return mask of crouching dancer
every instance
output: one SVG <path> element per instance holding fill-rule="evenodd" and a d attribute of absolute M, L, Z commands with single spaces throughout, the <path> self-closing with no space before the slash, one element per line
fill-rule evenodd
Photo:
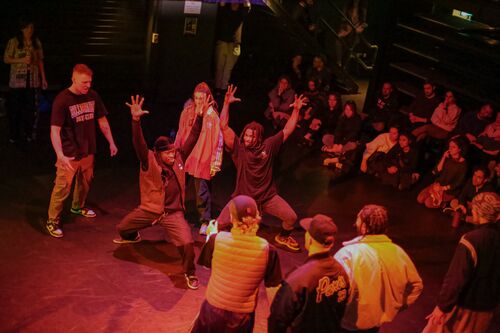
<path fill-rule="evenodd" d="M 193 238 L 190 227 L 184 217 L 185 205 L 185 177 L 184 162 L 196 143 L 202 127 L 203 112 L 199 112 L 188 139 L 178 150 L 169 138 L 161 136 L 155 141 L 154 150 L 148 149 L 143 135 L 140 120 L 143 115 L 149 112 L 141 109 L 145 98 L 137 96 L 131 98 L 131 104 L 125 103 L 130 108 L 132 117 L 132 132 L 134 148 L 140 161 L 140 190 L 141 198 L 140 206 L 127 215 L 116 227 L 121 237 L 112 241 L 118 244 L 139 242 L 141 238 L 138 230 L 145 228 L 157 223 L 164 229 L 172 242 L 177 248 L 182 258 L 184 272 L 188 289 L 198 289 L 199 281 L 195 274 Z M 211 105 L 205 98 L 203 111 Z"/>
<path fill-rule="evenodd" d="M 282 279 L 279 258 L 276 250 L 264 239 L 256 235 L 261 218 L 255 200 L 245 195 L 240 195 L 233 198 L 228 205 L 232 227 L 230 232 L 221 232 L 210 237 L 201 252 L 198 263 L 212 269 L 206 293 L 206 299 L 202 304 L 200 312 L 191 331 L 195 333 L 208 332 L 233 332 L 244 333 L 253 331 L 259 285 L 263 280 L 266 287 L 269 303 L 271 303 Z"/>

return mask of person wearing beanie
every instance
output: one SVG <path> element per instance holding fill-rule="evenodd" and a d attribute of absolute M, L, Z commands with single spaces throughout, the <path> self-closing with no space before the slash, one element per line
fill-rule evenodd
<path fill-rule="evenodd" d="M 477 227 L 473 230 L 466 233 L 462 236 L 455 251 L 438 296 L 437 305 L 431 314 L 427 316 L 428 323 L 422 333 L 440 332 L 444 333 L 457 332 L 466 332 L 483 333 L 487 331 L 500 300 L 500 233 L 497 221 L 500 213 L 500 198 L 495 192 L 482 192 L 474 197 L 471 204 L 472 221 Z"/>
<path fill-rule="evenodd" d="M 343 247 L 333 256 L 343 267 L 349 276 L 350 290 L 345 312 L 341 325 L 345 332 L 353 332 L 374 333 L 378 332 L 381 325 L 394 319 L 398 312 L 406 308 L 416 301 L 423 289 L 423 283 L 411 259 L 403 249 L 392 242 L 386 234 L 388 221 L 387 208 L 378 205 L 370 204 L 363 207 L 358 214 L 355 225 L 359 237 L 343 243 Z"/>
<path fill-rule="evenodd" d="M 276 245 L 288 251 L 295 252 L 300 252 L 300 247 L 296 240 L 291 236 L 297 216 L 290 206 L 277 192 L 276 185 L 273 179 L 273 165 L 283 144 L 292 133 L 296 126 L 300 109 L 306 104 L 304 96 L 295 97 L 292 114 L 283 129 L 273 136 L 263 139 L 263 126 L 255 121 L 245 126 L 239 138 L 235 134 L 233 130 L 228 126 L 229 118 L 229 105 L 240 100 L 234 96 L 237 88 L 230 85 L 225 96 L 224 104 L 221 114 L 221 126 L 225 145 L 230 152 L 237 171 L 236 185 L 232 197 L 239 195 L 248 195 L 255 199 L 261 210 L 282 220 L 281 232 L 275 237 Z M 229 208 L 227 204 L 217 219 L 220 230 L 229 225 Z"/>
<path fill-rule="evenodd" d="M 278 291 L 271 306 L 270 315 L 268 321 L 268 333 L 298 332 L 333 333 L 341 331 L 340 323 L 345 309 L 348 296 L 349 286 L 349 279 L 344 269 L 331 255 L 331 250 L 334 244 L 337 228 L 332 219 L 326 215 L 318 214 L 313 217 L 302 219 L 299 224 L 306 230 L 305 239 L 305 247 L 308 252 L 308 257 L 305 263 L 288 275 Z"/>
<path fill-rule="evenodd" d="M 112 241 L 117 244 L 135 243 L 141 241 L 139 230 L 158 223 L 164 230 L 181 255 L 184 273 L 188 289 L 198 289 L 199 282 L 195 272 L 195 266 L 194 262 L 195 256 L 191 229 L 184 216 L 185 208 L 185 172 L 184 163 L 191 152 L 199 136 L 201 130 L 203 114 L 211 103 L 206 97 L 203 101 L 203 106 L 198 113 L 190 134 L 181 147 L 177 148 L 169 138 L 162 136 L 155 141 L 154 150 L 148 150 L 143 134 L 140 121 L 142 116 L 149 112 L 141 109 L 145 98 L 138 96 L 131 96 L 131 103 L 125 103 L 130 108 L 132 117 L 132 128 L 133 144 L 137 155 L 140 161 L 140 205 L 120 221 L 116 228 L 120 236 Z"/>
<path fill-rule="evenodd" d="M 220 169 L 222 161 L 223 151 L 223 140 L 222 133 L 220 129 L 218 112 L 215 104 L 207 109 L 203 115 L 203 122 L 200 135 L 192 151 L 185 162 L 185 169 L 188 174 L 194 178 L 194 183 L 196 190 L 196 203 L 201 227 L 206 227 L 206 223 L 212 219 L 211 206 L 212 206 L 211 191 L 211 179 Z M 206 97 L 211 102 L 213 97 L 209 87 L 205 82 L 201 82 L 195 88 L 192 98 L 186 104 L 180 116 L 179 127 L 175 141 L 176 147 L 180 147 L 188 138 L 197 114 L 203 106 L 203 101 Z"/>
<path fill-rule="evenodd" d="M 247 195 L 238 195 L 229 202 L 228 206 L 232 227 L 230 232 L 222 231 L 209 237 L 200 254 L 198 264 L 212 269 L 206 292 L 206 298 L 202 305 L 199 313 L 193 324 L 190 332 L 194 333 L 203 332 L 234 332 L 249 333 L 253 332 L 259 285 L 264 281 L 269 302 L 271 302 L 282 280 L 281 268 L 277 250 L 264 239 L 256 235 L 261 218 L 256 201 Z"/>

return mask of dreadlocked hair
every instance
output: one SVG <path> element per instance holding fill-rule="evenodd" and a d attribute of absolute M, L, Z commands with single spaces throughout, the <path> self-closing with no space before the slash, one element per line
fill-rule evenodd
<path fill-rule="evenodd" d="M 239 139 L 241 143 L 244 143 L 244 138 L 245 132 L 249 129 L 255 132 L 256 140 L 255 144 L 251 147 L 250 148 L 258 147 L 262 144 L 262 140 L 264 129 L 262 125 L 260 123 L 253 121 L 245 126 L 240 135 Z"/>
<path fill-rule="evenodd" d="M 476 209 L 477 214 L 481 217 L 485 218 L 489 222 L 494 222 L 498 219 L 500 212 L 500 197 L 496 193 L 492 192 L 484 192 L 475 196 L 472 201 L 472 207 Z"/>
<path fill-rule="evenodd" d="M 366 225 L 366 234 L 383 234 L 387 231 L 388 215 L 387 209 L 385 207 L 378 205 L 371 204 L 363 207 L 359 213 L 358 216 L 362 222 Z"/>

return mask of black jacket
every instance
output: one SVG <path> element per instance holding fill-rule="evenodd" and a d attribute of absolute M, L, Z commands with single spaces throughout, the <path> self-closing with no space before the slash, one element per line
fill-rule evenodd
<path fill-rule="evenodd" d="M 465 234 L 460 241 L 443 282 L 438 301 L 439 308 L 444 312 L 450 312 L 455 305 L 474 311 L 493 311 L 499 303 L 500 295 L 500 232 L 497 223 L 489 223 L 480 226 L 476 229 Z"/>
<path fill-rule="evenodd" d="M 278 291 L 271 307 L 271 312 L 268 322 L 268 333 L 286 332 L 289 326 L 292 332 L 313 332 L 317 333 L 324 332 L 340 332 L 340 325 L 348 298 L 349 284 L 348 277 L 341 265 L 328 253 L 320 253 L 309 257 L 303 265 L 295 270 L 287 277 Z"/>

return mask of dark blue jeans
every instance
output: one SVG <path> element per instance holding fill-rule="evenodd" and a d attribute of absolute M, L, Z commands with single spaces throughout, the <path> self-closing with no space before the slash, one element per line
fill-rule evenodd
<path fill-rule="evenodd" d="M 211 305 L 205 300 L 202 304 L 199 315 L 198 315 L 190 332 L 195 333 L 252 333 L 255 320 L 255 313 L 237 313 L 220 309 Z"/>

